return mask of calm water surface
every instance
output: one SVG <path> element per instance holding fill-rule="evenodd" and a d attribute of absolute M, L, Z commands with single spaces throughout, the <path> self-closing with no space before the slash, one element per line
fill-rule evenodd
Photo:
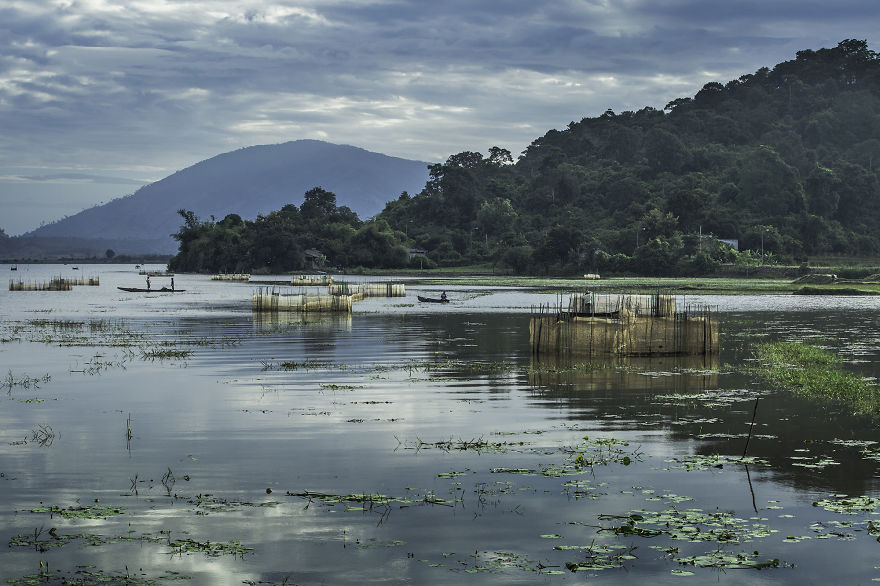
<path fill-rule="evenodd" d="M 718 359 L 631 361 L 593 369 L 529 357 L 528 309 L 555 301 L 557 295 L 513 288 L 476 289 L 450 284 L 446 289 L 454 302 L 446 306 L 418 304 L 416 294 L 438 295 L 440 288 L 408 284 L 408 297 L 357 302 L 352 317 L 301 319 L 294 315 L 256 317 L 249 309 L 254 285 L 212 281 L 206 276 L 177 275 L 174 284 L 185 293 L 124 293 L 117 286 L 142 286 L 143 279 L 132 266 L 24 266 L 15 273 L 0 265 L 13 278 L 42 283 L 54 276 L 99 276 L 101 285 L 64 292 L 0 292 L 0 370 L 5 398 L 0 409 L 0 540 L 0 578 L 14 582 L 42 573 L 56 580 L 128 583 L 255 584 L 387 583 L 438 584 L 551 584 L 595 582 L 864 583 L 877 579 L 880 437 L 875 423 L 836 406 L 808 402 L 756 379 L 747 369 L 755 342 L 780 339 L 811 341 L 841 353 L 849 370 L 880 377 L 880 303 L 877 299 L 776 296 L 687 297 L 681 303 L 710 303 L 721 321 L 722 351 Z M 741 461 L 756 400 L 759 406 L 746 461 Z M 864 497 L 855 508 L 840 506 L 844 497 Z"/>

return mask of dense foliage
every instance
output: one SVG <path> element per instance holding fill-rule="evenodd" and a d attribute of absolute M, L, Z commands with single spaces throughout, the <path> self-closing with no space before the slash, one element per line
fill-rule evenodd
<path fill-rule="evenodd" d="M 844 40 L 836 48 L 798 52 L 796 59 L 726 83 L 707 83 L 694 97 L 674 100 L 661 111 L 650 108 L 617 114 L 609 110 L 601 116 L 570 123 L 564 131 L 552 130 L 532 143 L 514 165 L 508 152 L 494 147 L 487 157 L 471 152 L 460 153 L 431 168 L 431 178 L 423 192 L 413 197 L 405 195 L 388 204 L 382 215 L 393 228 L 407 228 L 410 238 L 440 264 L 482 261 L 500 263 L 519 271 L 638 271 L 658 274 L 711 272 L 721 262 L 756 263 L 770 255 L 797 261 L 808 255 L 831 253 L 864 255 L 880 253 L 880 186 L 873 159 L 880 158 L 880 62 L 864 41 Z M 719 243 L 717 239 L 739 240 L 740 254 Z"/>
<path fill-rule="evenodd" d="M 408 253 L 402 242 L 405 234 L 396 234 L 382 218 L 363 222 L 346 206 L 336 206 L 336 195 L 317 187 L 307 192 L 300 208 L 290 204 L 252 221 L 243 219 L 236 214 L 230 214 L 220 221 L 201 221 L 192 211 L 178 210 L 185 222 L 174 236 L 179 243 L 179 252 L 169 263 L 170 270 L 201 272 L 248 272 L 256 270 L 282 273 L 301 269 L 313 263 L 320 266 L 328 263 L 333 266 L 403 267 L 408 260 Z M 306 258 L 309 251 L 320 252 L 320 257 Z"/>
<path fill-rule="evenodd" d="M 645 272 L 653 274 L 709 274 L 724 262 L 749 266 L 776 257 L 798 262 L 813 254 L 873 255 L 880 252 L 880 185 L 873 160 L 880 152 L 880 60 L 864 41 L 845 40 L 832 49 L 799 51 L 795 59 L 724 84 L 709 82 L 692 98 L 674 99 L 662 111 L 647 107 L 635 112 L 612 112 L 570 123 L 564 131 L 552 130 L 532 143 L 515 163 L 510 152 L 494 146 L 487 155 L 469 151 L 450 156 L 446 162 L 429 167 L 430 177 L 423 190 L 414 196 L 404 192 L 375 219 L 362 224 L 347 208 L 336 208 L 333 195 L 316 187 L 299 210 L 290 205 L 250 223 L 232 215 L 220 222 L 201 222 L 184 212 L 185 224 L 177 235 L 181 249 L 173 264 L 181 270 L 295 269 L 304 266 L 303 249 L 312 247 L 324 253 L 333 266 L 400 267 L 408 263 L 405 245 L 428 253 L 420 262 L 445 266 L 487 262 L 519 272 Z M 739 252 L 720 242 L 719 238 L 739 241 Z"/>

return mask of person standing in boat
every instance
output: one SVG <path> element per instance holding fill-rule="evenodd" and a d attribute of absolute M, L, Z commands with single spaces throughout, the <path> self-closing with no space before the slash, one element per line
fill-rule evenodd
<path fill-rule="evenodd" d="M 444 290 L 441 294 L 440 298 L 442 301 L 446 301 L 447 299 L 447 295 L 445 291 Z"/>
<path fill-rule="evenodd" d="M 172 276 L 171 281 L 171 290 L 174 291 L 175 289 L 174 283 L 174 279 Z"/>
<path fill-rule="evenodd" d="M 150 291 L 151 286 L 150 281 L 150 277 L 148 274 L 146 278 L 147 287 L 147 291 Z"/>

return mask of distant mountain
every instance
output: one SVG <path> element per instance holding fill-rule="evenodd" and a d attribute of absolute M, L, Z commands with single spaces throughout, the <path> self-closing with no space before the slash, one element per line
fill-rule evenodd
<path fill-rule="evenodd" d="M 190 210 L 204 220 L 213 216 L 218 220 L 233 212 L 248 220 L 290 204 L 300 206 L 306 191 L 317 186 L 337 194 L 337 205 L 347 206 L 364 219 L 379 213 L 388 201 L 396 199 L 402 191 L 417 193 L 423 188 L 428 177 L 427 163 L 393 157 L 350 146 L 311 140 L 299 140 L 281 144 L 253 146 L 215 156 L 141 188 L 131 195 L 117 199 L 32 231 L 22 237 L 101 239 L 101 246 L 116 244 L 116 252 L 137 253 L 175 253 L 178 245 L 170 235 L 178 230 L 182 221 L 176 210 L 183 208 Z"/>

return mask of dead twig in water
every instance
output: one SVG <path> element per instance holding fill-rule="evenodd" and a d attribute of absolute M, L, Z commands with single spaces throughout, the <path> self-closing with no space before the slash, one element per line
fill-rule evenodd
<path fill-rule="evenodd" d="M 753 416 L 751 422 L 742 458 L 741 459 L 745 458 L 755 422 L 756 415 L 757 411 L 759 398 L 756 398 L 753 412 Z"/>

